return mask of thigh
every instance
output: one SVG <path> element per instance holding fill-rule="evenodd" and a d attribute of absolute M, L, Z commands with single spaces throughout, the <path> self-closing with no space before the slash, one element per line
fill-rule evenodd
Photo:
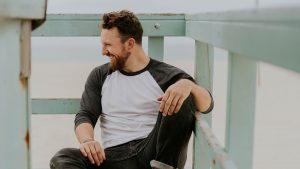
<path fill-rule="evenodd" d="M 92 168 L 91 164 L 87 158 L 82 155 L 79 149 L 73 148 L 65 148 L 63 149 L 62 149 L 55 154 L 50 161 L 50 168 L 53 169 L 88 169 Z"/>
<path fill-rule="evenodd" d="M 106 160 L 96 169 L 141 169 L 138 165 L 136 156 L 133 156 L 133 157 L 126 159 L 118 161 L 112 161 Z"/>
<path fill-rule="evenodd" d="M 180 167 L 184 165 L 186 157 L 186 151 L 191 134 L 194 127 L 195 117 L 194 118 L 195 109 L 193 105 L 193 99 L 189 96 L 185 101 L 178 113 L 171 116 L 163 116 L 159 113 L 156 124 L 154 128 L 147 138 L 145 139 L 144 146 L 138 154 L 138 159 L 145 169 L 151 169 L 150 164 L 150 160 L 156 160 L 167 164 L 176 167 Z"/>

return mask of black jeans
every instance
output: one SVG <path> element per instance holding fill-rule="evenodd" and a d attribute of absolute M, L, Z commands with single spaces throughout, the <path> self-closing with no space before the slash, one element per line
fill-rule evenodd
<path fill-rule="evenodd" d="M 82 155 L 79 149 L 71 148 L 65 148 L 56 153 L 50 162 L 50 168 L 53 169 L 149 169 L 153 168 L 166 169 L 171 169 L 176 168 L 183 169 L 186 160 L 188 143 L 192 132 L 194 128 L 195 118 L 195 108 L 192 96 L 190 95 L 184 102 L 179 112 L 170 116 L 162 116 L 162 113 L 159 113 L 155 126 L 147 138 L 139 140 L 134 140 L 124 144 L 105 149 L 106 160 L 99 166 L 93 165 L 89 162 L 88 158 Z"/>

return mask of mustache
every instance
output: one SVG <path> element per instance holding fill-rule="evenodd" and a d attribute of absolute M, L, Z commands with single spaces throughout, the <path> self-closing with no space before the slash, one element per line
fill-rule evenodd
<path fill-rule="evenodd" d="M 118 55 L 112 54 L 112 53 L 108 51 L 104 53 L 103 54 L 103 55 L 108 57 L 115 58 L 120 58 L 120 56 Z"/>
<path fill-rule="evenodd" d="M 112 56 L 112 54 L 108 51 L 106 51 L 102 53 L 104 56 Z"/>

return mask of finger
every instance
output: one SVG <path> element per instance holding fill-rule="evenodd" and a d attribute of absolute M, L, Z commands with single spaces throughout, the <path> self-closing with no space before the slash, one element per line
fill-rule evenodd
<path fill-rule="evenodd" d="M 95 163 L 92 157 L 92 154 L 91 154 L 89 146 L 85 146 L 84 148 L 87 154 L 88 158 L 93 165 Z"/>
<path fill-rule="evenodd" d="M 161 101 L 162 101 L 163 96 L 161 96 L 156 100 Z"/>
<path fill-rule="evenodd" d="M 175 113 L 178 113 L 183 103 L 184 99 L 182 98 L 181 97 L 178 101 L 178 102 L 175 109 Z"/>
<path fill-rule="evenodd" d="M 168 114 L 168 115 L 172 115 L 174 112 L 180 98 L 181 97 L 178 96 L 174 97 L 174 98 L 169 109 Z"/>
<path fill-rule="evenodd" d="M 98 158 L 97 151 L 96 153 L 95 146 L 93 145 L 91 145 L 90 148 L 92 156 L 92 157 L 97 165 L 100 165 L 100 160 Z"/>
<path fill-rule="evenodd" d="M 169 97 L 168 97 L 164 107 L 163 114 L 168 115 L 169 110 L 173 100 L 175 96 L 174 94 L 170 94 Z"/>
<path fill-rule="evenodd" d="M 164 107 L 165 107 L 166 97 L 167 99 L 169 94 L 167 91 L 163 96 L 161 100 L 160 109 L 159 111 L 163 113 Z"/>
<path fill-rule="evenodd" d="M 83 155 L 83 156 L 87 157 L 87 154 L 83 146 L 80 146 L 80 150 Z"/>
<path fill-rule="evenodd" d="M 103 158 L 105 161 L 106 157 L 105 154 L 104 149 L 101 148 Z"/>
<path fill-rule="evenodd" d="M 103 158 L 101 148 L 99 144 L 95 144 L 95 147 L 96 153 L 100 163 L 97 165 L 101 165 L 99 164 L 103 162 Z"/>

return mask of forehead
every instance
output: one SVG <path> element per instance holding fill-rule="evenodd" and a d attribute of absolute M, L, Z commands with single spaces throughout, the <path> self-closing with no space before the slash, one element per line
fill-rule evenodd
<path fill-rule="evenodd" d="M 115 28 L 107 29 L 102 29 L 101 32 L 101 41 L 104 42 L 110 42 L 115 41 L 117 41 L 115 40 L 120 41 L 120 35 L 117 29 L 118 28 L 113 27 Z"/>

